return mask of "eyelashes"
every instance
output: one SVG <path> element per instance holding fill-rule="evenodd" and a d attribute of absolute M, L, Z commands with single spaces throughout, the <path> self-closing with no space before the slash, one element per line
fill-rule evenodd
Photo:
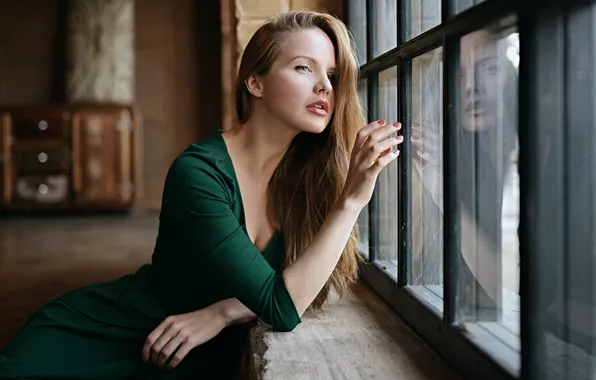
<path fill-rule="evenodd" d="M 299 65 L 294 68 L 297 69 L 299 71 L 312 72 L 308 66 L 303 65 Z"/>
<path fill-rule="evenodd" d="M 309 66 L 303 65 L 299 65 L 295 67 L 296 70 L 304 72 L 312 73 L 312 71 Z M 328 78 L 332 85 L 335 85 L 336 77 L 336 75 L 332 73 L 328 73 L 330 74 L 327 74 L 327 78 Z"/>

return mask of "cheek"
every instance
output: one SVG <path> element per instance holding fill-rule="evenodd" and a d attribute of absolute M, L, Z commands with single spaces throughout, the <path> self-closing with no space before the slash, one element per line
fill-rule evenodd
<path fill-rule="evenodd" d="M 294 103 L 296 99 L 301 97 L 302 95 L 304 84 L 295 77 L 280 75 L 275 77 L 272 77 L 268 84 L 268 88 L 270 89 L 267 94 L 269 98 L 268 101 L 272 103 Z"/>

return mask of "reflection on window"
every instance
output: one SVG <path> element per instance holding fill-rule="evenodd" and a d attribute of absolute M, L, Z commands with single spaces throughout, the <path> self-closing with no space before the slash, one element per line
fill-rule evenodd
<path fill-rule="evenodd" d="M 412 185 L 412 238 L 411 283 L 423 298 L 427 294 L 434 295 L 440 302 L 433 302 L 431 298 L 426 300 L 442 311 L 443 279 L 443 158 L 442 147 L 443 124 L 442 115 L 442 47 L 412 60 L 412 88 L 411 92 L 412 106 L 412 133 L 411 137 L 412 149 L 411 181 Z"/>
<path fill-rule="evenodd" d="M 456 14 L 461 12 L 467 9 L 484 1 L 485 0 L 455 0 L 454 3 L 454 12 L 452 13 Z"/>
<path fill-rule="evenodd" d="M 397 277 L 398 211 L 398 169 L 398 160 L 393 160 L 381 173 L 378 178 L 378 190 L 380 207 L 379 212 L 380 241 L 379 254 L 377 258 L 396 279 Z M 385 119 L 388 124 L 398 121 L 397 108 L 397 98 L 398 94 L 397 85 L 397 67 L 393 67 L 379 73 L 379 80 L 378 109 L 379 119 Z M 398 133 L 394 133 L 389 137 L 395 137 Z"/>
<path fill-rule="evenodd" d="M 374 54 L 375 57 L 379 56 L 396 47 L 397 47 L 397 0 L 376 0 L 375 8 L 376 34 L 375 38 L 376 46 Z"/>
<path fill-rule="evenodd" d="M 406 27 L 406 41 L 419 35 L 427 31 L 441 23 L 441 0 L 410 0 L 408 16 L 409 18 L 407 21 L 410 28 Z"/>
<path fill-rule="evenodd" d="M 460 235 L 458 315 L 461 322 L 480 322 L 493 321 L 500 322 L 513 334 L 519 334 L 519 253 L 517 229 L 519 224 L 519 183 L 517 167 L 517 122 L 519 43 L 517 33 L 513 30 L 499 31 L 486 29 L 474 32 L 463 37 L 460 46 L 460 124 L 458 129 L 457 162 L 458 197 L 460 206 Z"/>

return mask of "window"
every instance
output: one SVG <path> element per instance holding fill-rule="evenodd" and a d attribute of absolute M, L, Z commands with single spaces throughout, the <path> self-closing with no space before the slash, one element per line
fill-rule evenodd
<path fill-rule="evenodd" d="M 360 97 L 369 120 L 401 121 L 405 138 L 400 158 L 381 173 L 371 201 L 358 220 L 361 232 L 360 249 L 367 262 L 362 267 L 361 276 L 424 339 L 466 378 L 596 379 L 596 5 L 594 1 L 552 0 L 548 6 L 533 2 L 522 5 L 510 0 L 348 0 L 348 24 L 358 45 L 361 65 Z"/>

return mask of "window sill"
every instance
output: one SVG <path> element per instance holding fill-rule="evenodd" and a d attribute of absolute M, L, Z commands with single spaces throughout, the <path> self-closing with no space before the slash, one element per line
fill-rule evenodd
<path fill-rule="evenodd" d="M 303 322 L 291 333 L 275 332 L 261 321 L 251 329 L 251 371 L 253 379 L 317 378 L 321 380 L 343 378 L 355 379 L 386 378 L 415 379 L 455 379 L 459 377 L 369 288 L 363 284 L 358 284 L 352 293 L 340 301 L 336 295 L 332 295 L 324 310 L 316 316 L 308 313 L 303 316 Z"/>

